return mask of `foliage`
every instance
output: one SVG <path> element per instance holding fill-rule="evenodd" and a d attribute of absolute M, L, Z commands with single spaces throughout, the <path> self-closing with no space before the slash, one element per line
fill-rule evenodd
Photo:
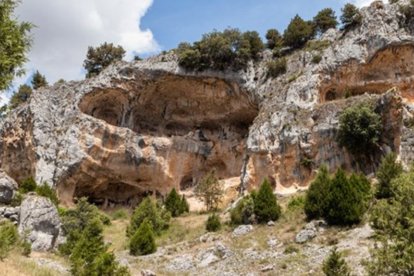
<path fill-rule="evenodd" d="M 21 242 L 22 255 L 26 257 L 29 257 L 31 253 L 31 246 L 32 246 L 30 242 L 26 239 L 22 241 Z"/>
<path fill-rule="evenodd" d="M 329 175 L 328 170 L 326 166 L 321 166 L 315 179 L 311 184 L 306 195 L 304 209 L 306 215 L 308 219 L 312 219 L 316 218 L 323 217 L 324 213 L 327 208 L 327 202 L 329 187 L 331 179 Z"/>
<path fill-rule="evenodd" d="M 221 223 L 219 215 L 215 214 L 217 213 L 212 213 L 214 214 L 209 215 L 207 220 L 206 223 L 206 230 L 209 232 L 215 232 L 220 230 L 221 228 Z"/>
<path fill-rule="evenodd" d="M 259 223 L 266 223 L 271 220 L 275 221 L 279 218 L 281 213 L 281 209 L 277 202 L 276 196 L 273 194 L 273 190 L 270 184 L 267 179 L 264 179 L 254 200 L 254 210 L 256 218 Z"/>
<path fill-rule="evenodd" d="M 313 23 L 308 21 L 304 21 L 299 15 L 296 15 L 291 21 L 284 33 L 283 37 L 285 45 L 294 48 L 299 48 L 303 46 L 309 39 L 313 38 L 315 34 Z"/>
<path fill-rule="evenodd" d="M 136 232 L 145 219 L 147 219 L 151 225 L 154 232 L 158 235 L 169 226 L 170 214 L 169 212 L 162 208 L 154 201 L 149 197 L 144 199 L 134 211 L 133 215 L 132 215 L 130 223 L 127 229 L 127 236 L 132 237 Z"/>
<path fill-rule="evenodd" d="M 269 29 L 266 34 L 266 36 L 265 36 L 267 40 L 266 44 L 267 48 L 271 49 L 272 51 L 274 48 L 278 48 L 283 46 L 283 38 L 277 29 Z"/>
<path fill-rule="evenodd" d="M 407 27 L 412 28 L 414 17 L 414 0 L 412 0 L 406 5 L 403 4 L 399 6 L 400 13 L 403 15 L 400 19 L 400 23 L 401 27 Z"/>
<path fill-rule="evenodd" d="M 18 235 L 17 230 L 15 225 L 14 225 L 9 221 L 2 221 L 0 224 L 0 260 L 2 260 L 7 257 L 8 254 L 11 249 L 16 243 L 18 240 Z"/>
<path fill-rule="evenodd" d="M 338 24 L 338 23 L 336 19 L 335 12 L 330 8 L 325 8 L 318 12 L 318 14 L 313 18 L 313 22 L 316 29 L 316 32 L 320 33 L 324 33 L 325 32 L 329 29 L 334 27 L 335 29 Z"/>
<path fill-rule="evenodd" d="M 414 275 L 414 269 L 412 262 L 414 255 L 414 199 L 414 170 L 401 174 L 391 182 L 392 198 L 379 200 L 374 209 L 371 216 L 371 220 L 377 234 L 380 245 L 378 245 L 371 251 L 372 259 L 368 266 L 369 275 Z"/>
<path fill-rule="evenodd" d="M 11 206 L 15 207 L 20 206 L 23 200 L 23 196 L 21 192 L 17 191 L 14 195 L 10 204 Z"/>
<path fill-rule="evenodd" d="M 175 217 L 179 216 L 185 212 L 188 212 L 189 208 L 189 207 L 184 195 L 181 198 L 176 191 L 174 187 L 169 194 L 167 196 L 165 202 L 165 208 L 170 212 L 173 217 Z"/>
<path fill-rule="evenodd" d="M 112 219 L 116 220 L 127 219 L 129 215 L 128 216 L 128 211 L 127 211 L 124 209 L 119 209 L 114 212 L 113 211 L 112 218 Z"/>
<path fill-rule="evenodd" d="M 340 145 L 346 147 L 352 154 L 368 154 L 374 150 L 379 140 L 382 129 L 382 125 L 381 116 L 374 111 L 372 106 L 365 104 L 358 104 L 360 105 L 355 105 L 348 108 L 340 115 L 339 122 L 338 141 Z"/>
<path fill-rule="evenodd" d="M 355 5 L 348 3 L 341 9 L 342 13 L 340 19 L 342 23 L 342 29 L 346 30 L 356 26 L 360 25 L 362 21 L 362 16 L 359 10 Z"/>
<path fill-rule="evenodd" d="M 306 197 L 302 195 L 298 195 L 300 196 L 295 196 L 289 200 L 288 204 L 287 205 L 287 210 L 293 211 L 298 209 L 303 210 L 305 205 Z"/>
<path fill-rule="evenodd" d="M 150 221 L 146 218 L 140 225 L 136 232 L 132 235 L 129 246 L 130 254 L 136 256 L 141 255 L 145 255 L 153 253 L 156 251 L 156 247 L 154 233 L 152 229 L 152 225 Z"/>
<path fill-rule="evenodd" d="M 215 31 L 203 35 L 202 39 L 192 44 L 186 43 L 181 43 L 177 50 L 179 65 L 187 69 L 200 71 L 208 69 L 221 70 L 231 69 L 238 70 L 245 68 L 249 60 L 255 60 L 259 57 L 259 53 L 263 50 L 264 46 L 259 34 L 256 31 L 243 33 L 236 29 L 227 28 L 223 32 Z"/>
<path fill-rule="evenodd" d="M 216 175 L 215 170 L 212 170 L 204 176 L 196 187 L 194 191 L 196 196 L 205 203 L 207 211 L 216 210 L 221 200 L 223 194 L 223 190 Z"/>
<path fill-rule="evenodd" d="M 287 65 L 286 58 L 278 58 L 278 59 L 270 61 L 267 64 L 268 75 L 269 75 L 274 78 L 278 77 L 278 76 L 286 73 L 287 69 Z"/>
<path fill-rule="evenodd" d="M 393 153 L 387 155 L 383 158 L 379 167 L 376 173 L 376 175 L 378 182 L 378 187 L 376 193 L 376 198 L 390 198 L 392 195 L 391 185 L 391 181 L 397 177 L 403 172 L 402 164 L 396 161 L 397 156 Z"/>
<path fill-rule="evenodd" d="M 9 88 L 11 83 L 15 76 L 19 76 L 24 73 L 23 66 L 27 59 L 26 55 L 30 47 L 31 40 L 29 33 L 33 25 L 27 22 L 18 22 L 14 13 L 14 11 L 20 1 L 14 0 L 2 0 L 0 3 L 0 32 L 1 36 L 0 41 L 0 91 Z"/>
<path fill-rule="evenodd" d="M 19 191 L 24 194 L 26 193 L 35 191 L 37 187 L 37 184 L 33 177 L 26 178 L 28 179 L 23 180 L 19 186 Z"/>
<path fill-rule="evenodd" d="M 52 188 L 45 182 L 41 185 L 37 186 L 35 190 L 37 194 L 37 195 L 45 197 L 50 199 L 51 200 L 53 204 L 57 206 L 59 204 L 59 200 L 57 196 L 56 191 Z"/>
<path fill-rule="evenodd" d="M 254 211 L 254 201 L 252 196 L 250 195 L 246 195 L 248 196 L 243 197 L 231 211 L 230 213 L 231 223 L 235 225 L 246 224 L 251 224 L 255 222 Z"/>
<path fill-rule="evenodd" d="M 9 105 L 12 110 L 28 100 L 30 97 L 32 93 L 32 88 L 29 86 L 25 84 L 19 86 L 18 91 L 13 94 L 10 100 L 10 104 Z"/>
<path fill-rule="evenodd" d="M 310 40 L 306 43 L 306 47 L 305 45 L 307 51 L 322 51 L 331 45 L 331 42 L 327 40 Z"/>
<path fill-rule="evenodd" d="M 186 195 L 182 195 L 181 199 L 181 203 L 180 205 L 182 214 L 183 213 L 188 213 L 190 209 L 189 210 L 189 205 L 185 196 Z"/>
<path fill-rule="evenodd" d="M 315 55 L 313 55 L 312 59 L 312 63 L 316 64 L 320 63 L 320 62 L 322 59 L 321 55 L 317 54 Z"/>
<path fill-rule="evenodd" d="M 48 83 L 45 76 L 39 73 L 41 72 L 37 71 L 33 75 L 31 83 L 34 90 L 36 90 L 42 87 L 44 87 L 48 86 Z"/>
<path fill-rule="evenodd" d="M 86 77 L 89 78 L 93 77 L 97 75 L 105 68 L 111 64 L 116 61 L 122 60 L 125 54 L 125 50 L 120 46 L 114 46 L 113 43 L 108 43 L 106 42 L 95 48 L 93 47 L 88 47 L 87 56 L 85 60 L 83 65 L 87 72 Z"/>
<path fill-rule="evenodd" d="M 331 250 L 330 254 L 327 259 L 323 262 L 323 266 L 322 269 L 325 275 L 328 276 L 349 276 L 350 274 L 348 265 L 337 250 L 336 248 L 335 248 Z"/>

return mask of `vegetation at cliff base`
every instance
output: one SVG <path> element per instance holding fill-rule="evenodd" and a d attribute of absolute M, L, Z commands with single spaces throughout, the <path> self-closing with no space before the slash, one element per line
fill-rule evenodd
<path fill-rule="evenodd" d="M 170 212 L 173 217 L 176 217 L 181 215 L 184 213 L 189 211 L 189 207 L 186 199 L 184 195 L 183 194 L 181 198 L 175 189 L 174 187 L 169 194 L 167 196 L 165 200 L 165 208 Z"/>
<path fill-rule="evenodd" d="M 391 182 L 403 172 L 403 168 L 401 164 L 396 160 L 397 158 L 396 154 L 392 153 L 387 155 L 383 158 L 379 167 L 376 173 L 376 175 L 378 182 L 376 194 L 376 197 L 380 199 L 383 198 L 390 198 L 393 194 Z"/>
<path fill-rule="evenodd" d="M 347 276 L 351 275 L 350 270 L 346 262 L 336 248 L 335 248 L 333 249 L 332 249 L 329 255 L 323 263 L 323 271 L 326 276 Z"/>
<path fill-rule="evenodd" d="M 206 223 L 206 230 L 209 232 L 215 232 L 220 230 L 221 228 L 221 223 L 219 215 L 215 213 L 209 215 L 207 220 Z"/>
<path fill-rule="evenodd" d="M 204 202 L 204 203 L 208 212 L 217 209 L 223 195 L 223 190 L 222 186 L 219 182 L 218 177 L 217 179 L 215 170 L 212 170 L 203 177 L 195 188 L 194 192 L 197 197 Z"/>
<path fill-rule="evenodd" d="M 129 245 L 130 254 L 136 256 L 141 255 L 145 255 L 150 254 L 156 251 L 155 237 L 154 233 L 152 229 L 152 225 L 148 218 L 145 218 L 131 238 Z"/>

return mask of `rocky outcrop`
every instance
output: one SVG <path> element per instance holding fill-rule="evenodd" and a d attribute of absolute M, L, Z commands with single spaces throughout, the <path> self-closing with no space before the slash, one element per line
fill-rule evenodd
<path fill-rule="evenodd" d="M 60 219 L 56 208 L 50 200 L 46 198 L 33 195 L 28 195 L 23 201 L 20 207 L 20 217 L 18 229 L 20 235 L 28 240 L 32 245 L 32 250 L 39 251 L 46 251 L 55 249 L 62 240 L 62 235 L 60 227 L 61 225 Z"/>
<path fill-rule="evenodd" d="M 13 198 L 14 194 L 18 187 L 17 183 L 3 171 L 0 171 L 0 204 L 10 204 Z"/>
<path fill-rule="evenodd" d="M 414 53 L 414 37 L 409 28 L 402 28 L 399 23 L 401 16 L 398 5 L 385 5 L 377 1 L 362 10 L 363 20 L 361 26 L 345 32 L 330 30 L 320 39 L 328 41 L 328 47 L 322 51 L 304 49 L 288 54 L 287 73 L 275 79 L 267 78 L 266 63 L 272 58 L 270 52 L 264 51 L 261 61 L 249 64 L 248 69 L 238 72 L 188 72 L 179 67 L 173 52 L 133 63 L 118 63 L 109 67 L 97 77 L 83 81 L 63 83 L 35 91 L 28 104 L 12 112 L 0 124 L 0 167 L 18 181 L 32 174 L 38 182 L 45 182 L 57 188 L 61 202 L 70 203 L 74 197 L 87 196 L 96 202 L 104 204 L 134 204 L 145 194 L 164 194 L 174 187 L 182 191 L 192 188 L 205 173 L 214 168 L 221 179 L 240 177 L 240 190 L 256 188 L 264 178 L 268 178 L 278 193 L 306 187 L 320 164 L 326 163 L 331 171 L 339 167 L 370 173 L 374 171 L 382 154 L 395 150 L 406 164 L 414 159 L 412 144 L 414 134 L 412 130 L 413 112 L 412 96 L 414 69 L 411 60 Z M 384 130 L 378 151 L 367 157 L 369 162 L 358 162 L 344 149 L 338 146 L 335 139 L 340 113 L 347 107 L 362 102 L 370 102 L 383 119 Z M 312 57 L 317 54 L 323 58 L 319 64 L 312 63 Z"/>

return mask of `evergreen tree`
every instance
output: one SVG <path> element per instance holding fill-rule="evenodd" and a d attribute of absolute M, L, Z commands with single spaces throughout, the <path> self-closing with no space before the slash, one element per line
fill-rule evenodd
<path fill-rule="evenodd" d="M 383 158 L 379 167 L 376 173 L 376 175 L 378 182 L 378 186 L 376 194 L 376 198 L 390 198 L 392 195 L 391 185 L 391 181 L 397 177 L 403 172 L 403 168 L 401 164 L 396 161 L 397 156 L 393 153 L 387 155 Z"/>
<path fill-rule="evenodd" d="M 206 230 L 209 232 L 215 232 L 220 230 L 221 228 L 221 223 L 220 218 L 217 214 L 213 213 L 214 214 L 209 215 L 207 220 L 206 223 Z"/>
<path fill-rule="evenodd" d="M 115 46 L 111 43 L 106 43 L 106 42 L 95 48 L 89 47 L 87 52 L 87 56 L 84 62 L 84 67 L 87 72 L 86 77 L 89 78 L 97 75 L 105 68 L 114 62 L 122 60 L 125 54 L 125 50 L 120 46 Z"/>
<path fill-rule="evenodd" d="M 139 227 L 132 237 L 129 244 L 130 254 L 136 256 L 141 255 L 145 255 L 153 253 L 156 251 L 156 247 L 154 234 L 152 228 L 151 222 L 146 218 L 140 225 Z"/>
<path fill-rule="evenodd" d="M 203 177 L 195 189 L 195 193 L 197 197 L 204 201 L 207 211 L 216 210 L 221 200 L 223 194 L 223 190 L 215 173 L 214 169 L 207 174 Z"/>
<path fill-rule="evenodd" d="M 362 16 L 359 10 L 355 5 L 348 3 L 342 8 L 342 14 L 340 18 L 343 26 L 341 27 L 345 30 L 356 26 L 361 24 L 362 20 Z"/>
<path fill-rule="evenodd" d="M 271 220 L 276 221 L 280 217 L 281 211 L 280 207 L 277 203 L 276 197 L 273 193 L 273 189 L 266 178 L 262 183 L 258 192 L 254 200 L 254 210 L 258 223 L 266 223 Z"/>
<path fill-rule="evenodd" d="M 32 93 L 32 88 L 29 86 L 25 84 L 19 86 L 18 91 L 13 94 L 10 100 L 10 108 L 13 109 L 17 107 L 28 100 L 30 97 Z"/>
<path fill-rule="evenodd" d="M 309 39 L 313 38 L 315 33 L 314 28 L 312 23 L 308 21 L 304 21 L 299 15 L 296 15 L 291 21 L 284 33 L 283 37 L 285 45 L 294 48 L 298 48 L 303 46 Z"/>
<path fill-rule="evenodd" d="M 313 19 L 314 24 L 317 32 L 319 33 L 323 33 L 327 31 L 327 30 L 331 28 L 335 28 L 339 24 L 338 23 L 336 19 L 335 12 L 330 8 L 326 8 L 322 10 L 318 12 L 318 13 Z"/>
<path fill-rule="evenodd" d="M 309 219 L 319 218 L 322 217 L 326 210 L 327 206 L 327 200 L 331 179 L 329 175 L 328 170 L 326 166 L 321 166 L 315 179 L 310 185 L 306 195 L 304 210 L 307 217 Z"/>
<path fill-rule="evenodd" d="M 272 51 L 275 47 L 276 48 L 282 47 L 283 43 L 283 38 L 277 29 L 269 29 L 266 34 L 267 43 L 266 44 L 267 48 L 271 49 Z"/>
<path fill-rule="evenodd" d="M 166 209 L 170 212 L 173 217 L 176 217 L 182 214 L 183 209 L 181 199 L 177 192 L 176 191 L 174 187 L 169 194 L 167 196 L 165 201 L 165 205 Z"/>
<path fill-rule="evenodd" d="M 37 71 L 33 75 L 31 83 L 34 90 L 36 90 L 42 87 L 44 87 L 48 86 L 48 83 L 45 76 L 39 73 L 41 72 Z"/>
<path fill-rule="evenodd" d="M 20 1 L 14 0 L 2 0 L 0 3 L 0 68 L 0 91 L 10 87 L 11 83 L 15 76 L 19 76 L 24 73 L 23 66 L 27 60 L 27 56 L 26 56 L 31 44 L 31 40 L 29 33 L 32 28 L 32 24 L 25 22 L 18 22 L 14 13 L 15 10 Z"/>
<path fill-rule="evenodd" d="M 251 195 L 247 195 L 238 202 L 236 206 L 232 209 L 230 213 L 231 223 L 236 225 L 245 224 L 250 224 L 254 223 L 255 220 L 254 215 L 254 200 L 252 196 Z"/>
<path fill-rule="evenodd" d="M 323 266 L 323 271 L 326 276 L 348 276 L 350 275 L 349 268 L 345 261 L 335 247 L 331 252 L 328 258 L 324 261 Z"/>
<path fill-rule="evenodd" d="M 182 215 L 184 213 L 188 213 L 189 211 L 189 205 L 185 196 L 183 195 L 182 194 L 180 206 Z"/>

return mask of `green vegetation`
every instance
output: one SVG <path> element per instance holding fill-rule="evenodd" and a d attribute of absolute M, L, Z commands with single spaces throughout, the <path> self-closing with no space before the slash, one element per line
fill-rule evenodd
<path fill-rule="evenodd" d="M 45 182 L 45 183 L 36 187 L 35 191 L 37 194 L 37 195 L 45 197 L 50 199 L 54 205 L 55 203 L 56 207 L 59 203 L 59 201 L 55 190 L 52 188 Z"/>
<path fill-rule="evenodd" d="M 321 167 L 316 178 L 311 184 L 306 197 L 304 209 L 308 219 L 323 218 L 331 225 L 351 225 L 360 222 L 364 213 L 367 209 L 369 200 L 371 196 L 370 191 L 370 184 L 366 176 L 353 174 L 348 178 L 342 169 L 338 169 L 334 176 L 330 178 L 326 167 Z"/>
<path fill-rule="evenodd" d="M 130 224 L 127 229 L 127 236 L 132 237 L 136 232 L 145 219 L 147 219 L 151 225 L 154 232 L 158 235 L 160 235 L 162 231 L 168 229 L 171 214 L 166 210 L 161 207 L 153 200 L 149 196 L 143 200 L 135 210 L 131 218 Z"/>
<path fill-rule="evenodd" d="M 265 36 L 267 40 L 266 45 L 266 47 L 272 50 L 276 48 L 279 48 L 283 46 L 283 38 L 277 29 L 269 29 L 266 34 L 266 36 Z"/>
<path fill-rule="evenodd" d="M 279 218 L 281 213 L 281 209 L 277 202 L 276 196 L 273 194 L 273 190 L 270 184 L 266 178 L 262 183 L 257 194 L 254 198 L 254 210 L 256 218 L 259 223 L 266 223 L 271 220 L 275 222 Z"/>
<path fill-rule="evenodd" d="M 177 50 L 179 61 L 179 65 L 189 70 L 195 70 L 200 71 L 208 69 L 221 70 L 231 69 L 238 70 L 245 68 L 249 60 L 255 60 L 259 57 L 259 53 L 263 50 L 264 46 L 262 40 L 257 32 L 241 32 L 237 29 L 228 28 L 221 32 L 215 31 L 203 35 L 202 39 L 192 44 L 186 43 L 181 43 Z"/>
<path fill-rule="evenodd" d="M 331 45 L 331 42 L 327 40 L 311 40 L 307 42 L 305 48 L 308 51 L 322 51 L 327 48 Z"/>
<path fill-rule="evenodd" d="M 239 201 L 236 206 L 232 209 L 230 213 L 231 223 L 235 225 L 246 224 L 252 224 L 255 222 L 254 211 L 254 200 L 252 196 L 248 195 L 239 200 Z"/>
<path fill-rule="evenodd" d="M 348 265 L 337 250 L 336 248 L 335 248 L 331 250 L 330 254 L 327 259 L 323 262 L 323 271 L 326 276 L 349 276 L 350 274 Z"/>
<path fill-rule="evenodd" d="M 199 199 L 203 201 L 206 207 L 207 211 L 217 210 L 219 204 L 221 200 L 223 194 L 223 190 L 216 175 L 215 170 L 212 170 L 204 176 L 194 190 L 195 194 Z"/>
<path fill-rule="evenodd" d="M 220 230 L 221 228 L 221 223 L 219 215 L 218 215 L 214 213 L 210 215 L 209 216 L 206 222 L 206 230 L 209 232 L 215 232 Z"/>
<path fill-rule="evenodd" d="M 154 233 L 152 229 L 152 225 L 150 221 L 146 218 L 140 225 L 139 227 L 132 237 L 129 246 L 130 254 L 136 256 L 141 255 L 145 255 L 153 253 L 156 251 L 156 247 Z"/>
<path fill-rule="evenodd" d="M 359 10 L 355 5 L 348 3 L 341 9 L 342 13 L 340 19 L 342 23 L 342 29 L 347 30 L 353 27 L 360 25 L 362 21 L 362 16 Z"/>
<path fill-rule="evenodd" d="M 173 217 L 176 217 L 181 215 L 184 213 L 189 211 L 189 207 L 187 202 L 185 196 L 180 197 L 176 191 L 174 187 L 169 194 L 167 196 L 165 202 L 165 208 L 170 212 Z"/>
<path fill-rule="evenodd" d="M 17 242 L 19 237 L 18 236 L 17 230 L 15 225 L 8 221 L 4 221 L 0 222 L 0 260 L 2 260 L 7 257 L 8 253 Z"/>
<path fill-rule="evenodd" d="M 404 15 L 402 16 L 404 17 L 400 18 L 400 25 L 403 27 L 411 27 L 414 17 L 414 0 L 412 0 L 406 5 L 399 5 L 400 13 Z"/>
<path fill-rule="evenodd" d="M 127 219 L 129 216 L 128 211 L 124 209 L 119 209 L 115 211 L 111 214 L 112 219 L 117 220 Z"/>
<path fill-rule="evenodd" d="M 372 106 L 365 104 L 358 104 L 345 109 L 341 115 L 339 120 L 340 122 L 338 134 L 338 141 L 340 145 L 348 149 L 352 153 L 358 155 L 369 154 L 376 149 L 377 143 L 379 141 L 382 128 L 381 116 L 375 112 Z"/>
<path fill-rule="evenodd" d="M 316 64 L 320 63 L 320 62 L 322 59 L 321 55 L 317 54 L 315 55 L 313 55 L 312 59 L 312 63 Z"/>
<path fill-rule="evenodd" d="M 403 172 L 403 168 L 401 164 L 396 161 L 397 156 L 393 153 L 387 155 L 383 158 L 379 167 L 376 173 L 376 175 L 378 182 L 378 187 L 376 193 L 376 197 L 380 199 L 383 198 L 390 198 L 392 195 L 391 182 Z"/>
<path fill-rule="evenodd" d="M 278 77 L 278 76 L 286 73 L 287 69 L 287 63 L 286 58 L 278 58 L 278 59 L 270 61 L 267 63 L 267 67 L 268 75 L 274 78 Z"/>
<path fill-rule="evenodd" d="M 13 109 L 21 105 L 21 104 L 26 102 L 30 97 L 32 93 L 32 88 L 29 86 L 25 84 L 19 86 L 18 91 L 13 94 L 10 100 L 10 101 L 9 105 L 11 109 Z"/>
<path fill-rule="evenodd" d="M 318 13 L 313 19 L 314 26 L 316 30 L 316 32 L 321 34 L 325 32 L 329 29 L 331 28 L 335 28 L 338 24 L 337 20 L 336 19 L 335 12 L 330 8 L 326 8 L 322 10 L 318 12 Z"/>
<path fill-rule="evenodd" d="M 84 67 L 87 72 L 86 77 L 89 78 L 96 76 L 104 69 L 114 62 L 117 61 L 122 60 L 125 54 L 125 50 L 120 46 L 114 46 L 113 43 L 106 43 L 106 42 L 95 48 L 93 47 L 88 47 L 87 56 L 83 63 Z"/>
<path fill-rule="evenodd" d="M 37 187 L 37 184 L 33 177 L 29 177 L 21 182 L 19 186 L 19 191 L 24 194 L 26 193 L 35 191 Z"/>
<path fill-rule="evenodd" d="M 48 83 L 45 76 L 39 73 L 41 72 L 37 71 L 33 74 L 33 75 L 31 83 L 34 90 L 36 90 L 42 87 L 44 87 L 48 86 Z"/>
<path fill-rule="evenodd" d="M 0 3 L 0 35 L 1 33 L 0 42 L 0 91 L 9 88 L 14 77 L 22 75 L 24 73 L 23 66 L 27 60 L 26 56 L 31 44 L 31 40 L 29 33 L 32 28 L 32 24 L 25 22 L 18 22 L 17 17 L 13 14 L 20 1 L 14 0 L 2 0 Z"/>
<path fill-rule="evenodd" d="M 314 37 L 315 33 L 314 27 L 312 22 L 308 21 L 304 21 L 299 15 L 296 15 L 291 21 L 284 33 L 283 37 L 285 46 L 295 48 L 299 48 L 303 46 L 309 40 Z"/>

